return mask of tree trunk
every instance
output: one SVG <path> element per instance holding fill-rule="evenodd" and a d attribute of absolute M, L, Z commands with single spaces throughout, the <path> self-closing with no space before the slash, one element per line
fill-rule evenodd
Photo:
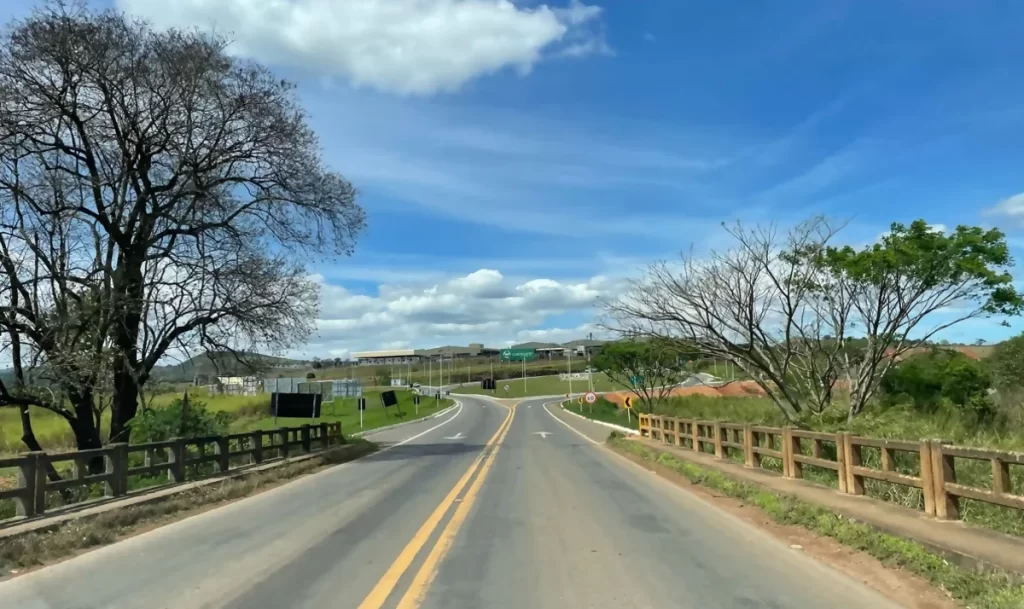
<path fill-rule="evenodd" d="M 102 441 L 99 428 L 94 421 L 94 394 L 92 388 L 81 390 L 73 389 L 68 391 L 68 398 L 76 414 L 75 419 L 69 419 L 69 423 L 75 436 L 77 449 L 86 450 L 102 448 Z M 88 470 L 90 474 L 102 473 L 105 467 L 102 457 L 91 459 L 88 464 Z"/>
<path fill-rule="evenodd" d="M 30 452 L 43 452 L 43 448 L 35 436 L 31 421 L 30 410 L 28 406 L 18 408 L 21 420 L 22 430 L 22 441 Z M 47 476 L 50 481 L 56 482 L 62 479 L 53 464 L 48 462 L 46 467 L 47 471 Z"/>
<path fill-rule="evenodd" d="M 114 342 L 117 350 L 113 365 L 113 378 L 114 394 L 111 407 L 110 441 L 127 443 L 130 438 L 130 428 L 126 425 L 138 412 L 139 387 L 138 364 L 138 340 L 142 317 L 142 304 L 144 293 L 141 256 L 133 256 L 130 252 L 122 255 L 119 261 L 119 284 L 115 290 L 118 302 L 118 310 L 123 311 L 114 327 Z"/>

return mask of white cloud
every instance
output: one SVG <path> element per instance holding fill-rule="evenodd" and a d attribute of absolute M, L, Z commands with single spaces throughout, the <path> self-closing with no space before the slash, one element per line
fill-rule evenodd
<path fill-rule="evenodd" d="M 231 33 L 233 53 L 271 63 L 296 66 L 323 75 L 345 77 L 356 85 L 405 94 L 425 94 L 456 90 L 474 78 L 510 67 L 527 74 L 546 52 L 560 53 L 560 44 L 577 56 L 607 51 L 603 38 L 592 33 L 585 26 L 599 17 L 602 9 L 573 0 L 564 8 L 542 5 L 532 8 L 521 7 L 508 0 L 171 0 L 119 0 L 120 7 L 146 18 L 159 27 L 211 27 Z"/>
<path fill-rule="evenodd" d="M 1016 226 L 1024 226 L 1024 193 L 1019 193 L 1010 197 L 983 211 L 983 215 L 1001 218 L 1007 222 Z"/>
<path fill-rule="evenodd" d="M 541 328 L 551 317 L 576 314 L 583 320 L 593 318 L 597 301 L 615 292 L 621 282 L 600 276 L 578 281 L 559 281 L 541 278 L 518 282 L 505 278 L 497 269 L 480 270 L 433 285 L 414 284 L 381 285 L 376 296 L 355 294 L 342 287 L 328 283 L 318 276 L 313 277 L 321 284 L 322 310 L 318 334 L 302 352 L 307 355 L 320 355 L 381 348 L 416 347 L 483 342 L 489 345 L 503 345 L 511 341 L 537 340 L 544 335 L 569 336 L 565 340 L 580 338 L 595 330 L 585 323 L 576 329 L 545 330 Z"/>

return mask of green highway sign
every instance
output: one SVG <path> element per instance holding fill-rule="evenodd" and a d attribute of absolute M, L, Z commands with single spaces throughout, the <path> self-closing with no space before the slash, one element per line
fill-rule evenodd
<path fill-rule="evenodd" d="M 635 386 L 639 384 L 642 384 L 644 380 L 644 376 L 632 375 L 634 376 L 630 376 L 630 381 L 631 385 Z"/>
<path fill-rule="evenodd" d="M 500 353 L 501 360 L 506 361 L 518 361 L 531 360 L 535 358 L 536 354 L 535 350 L 531 348 L 532 349 L 502 349 Z"/>

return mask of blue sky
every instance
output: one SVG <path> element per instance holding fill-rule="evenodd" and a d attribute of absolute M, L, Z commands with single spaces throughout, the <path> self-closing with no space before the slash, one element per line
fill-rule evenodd
<path fill-rule="evenodd" d="M 857 244 L 872 240 L 893 221 L 1000 226 L 1019 244 L 1024 185 L 1023 46 L 1019 44 L 1024 4 L 1004 2 L 685 2 L 680 0 L 515 2 L 492 0 L 162 0 L 119 0 L 118 5 L 162 25 L 196 25 L 233 33 L 234 52 L 261 60 L 300 85 L 299 93 L 323 142 L 326 159 L 358 186 L 370 222 L 354 257 L 316 269 L 325 282 L 322 333 L 306 350 L 313 356 L 388 346 L 574 338 L 590 330 L 594 300 L 621 290 L 621 280 L 652 259 L 671 257 L 692 244 L 699 250 L 723 245 L 722 220 L 794 222 L 818 212 L 852 219 L 843 239 Z M 997 340 L 1011 331 L 989 322 L 973 322 L 945 334 L 952 341 Z M 0 10 L 17 13 L 25 7 L 16 3 Z"/>

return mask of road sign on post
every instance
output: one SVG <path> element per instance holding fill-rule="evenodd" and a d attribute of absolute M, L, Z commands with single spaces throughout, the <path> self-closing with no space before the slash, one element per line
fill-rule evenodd
<path fill-rule="evenodd" d="M 586 402 L 591 405 L 595 403 L 597 399 L 597 397 L 596 393 L 592 392 L 587 392 L 584 397 Z"/>
<path fill-rule="evenodd" d="M 633 407 L 633 397 L 631 396 L 626 396 L 624 400 L 624 407 L 627 409 L 632 409 Z"/>
<path fill-rule="evenodd" d="M 503 388 L 507 396 L 510 388 L 508 384 L 505 384 Z"/>
<path fill-rule="evenodd" d="M 500 357 L 502 361 L 526 361 L 535 359 L 536 355 L 535 349 L 502 349 L 500 353 Z"/>

